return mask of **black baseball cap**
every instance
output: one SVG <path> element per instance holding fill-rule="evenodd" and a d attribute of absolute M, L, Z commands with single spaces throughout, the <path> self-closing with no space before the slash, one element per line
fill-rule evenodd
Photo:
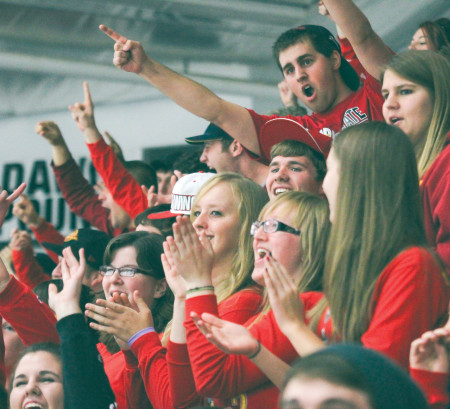
<path fill-rule="evenodd" d="M 103 263 L 103 257 L 106 247 L 110 240 L 110 237 L 104 232 L 92 229 L 85 228 L 81 228 L 74 231 L 64 238 L 64 244 L 58 244 L 46 242 L 43 242 L 42 245 L 49 250 L 61 256 L 64 248 L 71 247 L 74 256 L 78 259 L 79 257 L 79 249 L 84 248 L 86 263 L 97 270 Z"/>
<path fill-rule="evenodd" d="M 185 141 L 190 144 L 194 144 L 203 143 L 209 141 L 216 140 L 233 139 L 229 134 L 224 131 L 219 127 L 212 123 L 210 123 L 203 134 L 201 135 L 185 138 Z"/>
<path fill-rule="evenodd" d="M 322 26 L 316 25 L 303 25 L 295 28 L 297 30 L 303 31 L 307 33 L 315 35 L 319 41 L 324 41 L 329 42 L 336 51 L 338 51 L 341 56 L 341 64 L 339 70 L 342 77 L 347 86 L 352 90 L 355 91 L 359 88 L 360 84 L 360 79 L 357 73 L 346 59 L 342 55 L 341 47 L 339 43 L 331 32 L 326 28 Z"/>

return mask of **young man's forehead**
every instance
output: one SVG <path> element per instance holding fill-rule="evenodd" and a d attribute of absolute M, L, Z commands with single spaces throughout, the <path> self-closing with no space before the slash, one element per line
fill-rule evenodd
<path fill-rule="evenodd" d="M 303 156 L 287 156 L 289 157 L 277 155 L 273 158 L 269 165 L 269 166 L 273 166 L 278 165 L 281 163 L 288 164 L 300 164 L 305 166 L 306 165 L 312 162 L 310 160 L 307 156 L 301 155 Z"/>

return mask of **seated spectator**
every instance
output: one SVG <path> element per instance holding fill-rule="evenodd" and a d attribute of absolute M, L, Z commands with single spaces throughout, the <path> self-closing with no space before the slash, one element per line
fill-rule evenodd
<path fill-rule="evenodd" d="M 410 44 L 408 48 L 411 50 L 424 50 L 441 51 L 445 48 L 450 48 L 450 19 L 443 17 L 433 21 L 426 21 L 420 24 L 419 27 L 413 36 Z"/>

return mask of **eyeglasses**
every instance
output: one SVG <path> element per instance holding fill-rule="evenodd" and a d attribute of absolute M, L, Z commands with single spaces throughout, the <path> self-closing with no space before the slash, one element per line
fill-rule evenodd
<path fill-rule="evenodd" d="M 273 233 L 277 231 L 282 231 L 296 235 L 300 235 L 301 234 L 300 230 L 294 228 L 289 226 L 282 222 L 275 219 L 269 219 L 261 222 L 257 221 L 253 222 L 251 226 L 250 234 L 254 236 L 262 225 L 265 233 Z"/>
<path fill-rule="evenodd" d="M 99 270 L 102 276 L 112 276 L 117 270 L 121 277 L 133 277 L 137 273 L 147 274 L 147 276 L 150 272 L 149 270 L 145 270 L 138 267 L 129 266 L 119 267 L 121 268 L 116 268 L 112 266 L 105 265 L 101 265 L 103 266 L 100 266 Z"/>

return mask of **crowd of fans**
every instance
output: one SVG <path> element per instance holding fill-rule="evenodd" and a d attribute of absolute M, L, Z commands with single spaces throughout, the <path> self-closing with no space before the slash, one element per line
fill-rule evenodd
<path fill-rule="evenodd" d="M 84 409 L 256 408 L 349 408 L 366 409 L 448 407 L 450 335 L 449 307 L 450 241 L 450 20 L 425 21 L 414 34 L 408 51 L 396 54 L 384 43 L 352 0 L 321 0 L 318 11 L 337 23 L 338 40 L 323 26 L 303 25 L 284 31 L 272 46 L 275 59 L 284 76 L 279 93 L 286 108 L 262 115 L 222 99 L 203 86 L 166 68 L 146 54 L 142 45 L 103 25 L 99 28 L 115 41 L 113 62 L 119 69 L 137 74 L 188 111 L 211 122 L 203 135 L 186 137 L 186 142 L 201 148 L 171 160 L 151 163 L 127 160 L 119 145 L 106 133 L 107 144 L 97 127 L 88 83 L 84 83 L 84 101 L 68 107 L 85 140 L 92 161 L 102 181 L 93 187 L 83 176 L 55 122 L 39 121 L 35 130 L 51 147 L 51 166 L 62 194 L 72 212 L 91 224 L 64 237 L 35 210 L 23 183 L 13 192 L 0 192 L 0 227 L 9 209 L 28 229 L 13 231 L 8 248 L 0 253 L 0 317 L 3 323 L 0 344 L 0 407 L 14 409 Z M 34 254 L 32 237 L 46 250 L 49 260 L 45 264 Z M 313 111 L 309 116 L 299 102 Z"/>

